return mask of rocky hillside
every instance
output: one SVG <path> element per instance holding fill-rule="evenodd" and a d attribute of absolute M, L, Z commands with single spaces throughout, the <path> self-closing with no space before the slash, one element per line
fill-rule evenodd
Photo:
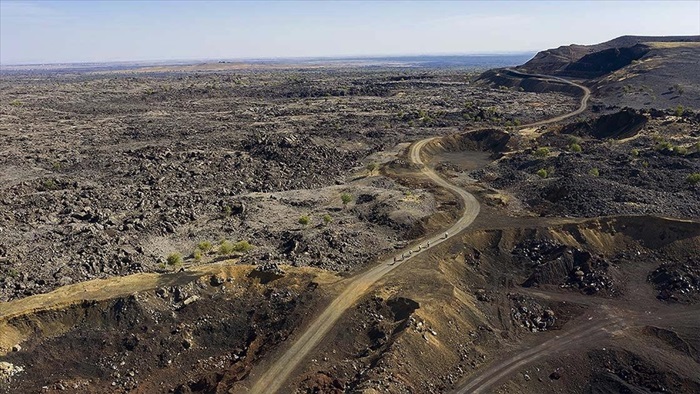
<path fill-rule="evenodd" d="M 594 98 L 608 106 L 664 109 L 681 107 L 700 109 L 700 75 L 697 71 L 697 65 L 700 61 L 700 36 L 649 37 L 645 36 L 623 36 L 604 43 L 593 45 L 569 45 L 540 52 L 531 60 L 516 69 L 522 72 L 551 75 L 582 80 L 586 84 L 593 88 Z M 518 85 L 529 91 L 529 85 L 538 85 L 503 80 L 518 77 L 501 73 L 490 72 L 481 77 L 491 84 L 502 86 L 511 86 Z"/>

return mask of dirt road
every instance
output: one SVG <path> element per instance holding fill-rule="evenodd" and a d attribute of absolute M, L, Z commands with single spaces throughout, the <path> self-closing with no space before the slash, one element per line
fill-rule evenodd
<path fill-rule="evenodd" d="M 285 352 L 259 377 L 251 373 L 251 381 L 255 382 L 251 389 L 252 393 L 268 394 L 278 392 L 284 385 L 289 377 L 307 356 L 319 343 L 345 312 L 349 308 L 367 292 L 370 287 L 390 272 L 417 255 L 425 252 L 459 233 L 470 225 L 479 213 L 480 207 L 475 197 L 463 189 L 448 182 L 423 163 L 420 155 L 423 147 L 438 136 L 419 141 L 411 146 L 409 156 L 414 163 L 421 165 L 421 173 L 440 186 L 452 192 L 462 200 L 464 210 L 460 219 L 449 228 L 445 234 L 440 234 L 428 239 L 423 239 L 420 243 L 423 249 L 416 253 L 417 243 L 386 260 L 382 261 L 375 267 L 350 279 L 344 291 L 317 317 Z M 521 126 L 530 127 L 559 121 L 582 113 L 586 108 L 591 93 L 586 87 L 560 78 L 526 74 L 514 71 L 520 75 L 539 78 L 545 78 L 579 87 L 584 93 L 579 107 L 576 111 L 538 122 Z M 412 250 L 414 251 L 411 256 L 402 259 L 402 255 Z"/>
<path fill-rule="evenodd" d="M 630 327 L 641 327 L 649 325 L 664 327 L 682 326 L 694 327 L 700 324 L 700 306 L 664 305 L 645 304 L 642 308 L 636 308 L 625 299 L 609 299 L 587 296 L 576 293 L 555 293 L 523 288 L 524 293 L 547 299 L 569 302 L 589 306 L 589 311 L 579 318 L 566 323 L 567 329 L 534 346 L 527 346 L 520 351 L 504 356 L 493 363 L 454 392 L 456 394 L 471 394 L 491 392 L 499 382 L 506 380 L 517 371 L 545 356 L 565 353 L 575 349 L 579 350 L 592 343 L 599 343 L 613 334 Z"/>
<path fill-rule="evenodd" d="M 367 292 L 372 285 L 405 262 L 429 249 L 427 245 L 431 248 L 440 244 L 468 227 L 478 215 L 480 208 L 478 201 L 469 193 L 445 180 L 423 163 L 420 157 L 420 152 L 424 145 L 433 139 L 429 138 L 421 141 L 411 146 L 409 154 L 413 162 L 422 165 L 422 173 L 439 185 L 455 193 L 463 202 L 464 210 L 460 219 L 449 228 L 445 234 L 439 234 L 430 238 L 423 239 L 420 243 L 413 244 L 390 258 L 383 261 L 373 268 L 351 279 L 348 283 L 346 288 L 309 326 L 306 330 L 286 352 L 270 366 L 266 372 L 258 378 L 251 390 L 254 393 L 273 393 L 280 390 L 289 376 L 335 324 L 345 311 Z M 406 254 L 412 250 L 410 257 L 402 258 L 402 254 Z M 422 245 L 422 250 L 417 251 L 418 245 Z"/>

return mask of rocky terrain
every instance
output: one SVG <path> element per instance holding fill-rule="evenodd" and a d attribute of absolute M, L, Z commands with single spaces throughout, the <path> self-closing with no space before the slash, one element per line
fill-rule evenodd
<path fill-rule="evenodd" d="M 697 60 L 700 55 L 700 36 L 655 37 L 641 36 L 622 36 L 607 42 L 595 45 L 570 45 L 539 52 L 534 58 L 517 68 L 521 71 L 579 79 L 584 81 L 593 88 L 594 102 L 604 106 L 666 109 L 679 107 L 696 109 L 700 107 L 700 89 L 697 84 Z M 487 74 L 488 80 L 503 82 L 495 71 Z"/>
<path fill-rule="evenodd" d="M 374 155 L 424 135 L 447 134 L 472 124 L 514 124 L 566 111 L 570 98 L 560 95 L 474 88 L 469 84 L 473 75 L 463 71 L 350 71 L 254 71 L 223 74 L 140 73 L 136 76 L 113 74 L 10 75 L 1 81 L 0 131 L 5 142 L 0 162 L 0 300 L 5 301 L 34 294 L 87 279 L 164 270 L 168 254 L 181 253 L 188 264 L 198 242 L 246 241 L 254 246 L 248 262 L 266 261 L 323 267 L 337 271 L 354 271 L 418 233 L 415 225 L 436 209 L 432 196 L 423 190 L 408 189 L 381 175 L 378 168 L 369 173 L 365 165 L 389 159 Z M 349 193 L 354 201 L 344 206 L 341 194 Z M 300 217 L 309 216 L 309 225 L 299 225 Z M 204 261 L 217 257 L 213 255 L 204 253 Z"/>
<path fill-rule="evenodd" d="M 312 334 L 326 308 L 342 311 L 287 378 L 280 378 L 280 393 L 464 393 L 659 392 L 692 393 L 700 391 L 700 207 L 700 83 L 692 67 L 700 57 L 697 37 L 624 37 L 595 46 L 570 46 L 542 52 L 521 67 L 477 73 L 457 68 L 259 67 L 220 65 L 104 72 L 12 73 L 0 79 L 0 134 L 4 139 L 0 169 L 0 392 L 65 392 L 198 393 L 253 392 L 265 375 L 306 334 Z M 443 233 L 475 206 L 478 214 L 465 230 Z M 432 168 L 452 184 L 438 188 Z M 352 290 L 356 299 L 343 308 L 342 295 Z M 590 88 L 592 104 L 576 112 Z M 367 276 L 379 267 L 386 271 L 378 280 Z M 556 78 L 572 78 L 585 87 Z"/>
<path fill-rule="evenodd" d="M 539 130 L 526 143 L 528 148 L 507 154 L 499 160 L 471 174 L 476 178 L 495 188 L 512 194 L 534 213 L 544 216 L 564 216 L 591 217 L 621 214 L 655 214 L 665 216 L 696 219 L 700 217 L 700 187 L 692 175 L 700 172 L 700 118 L 693 111 L 685 111 L 679 116 L 673 111 L 637 111 L 629 109 L 607 115 L 595 115 L 586 120 Z"/>

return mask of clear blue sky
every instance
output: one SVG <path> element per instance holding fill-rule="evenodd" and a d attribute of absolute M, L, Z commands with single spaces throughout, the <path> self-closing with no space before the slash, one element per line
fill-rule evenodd
<path fill-rule="evenodd" d="M 0 0 L 0 64 L 136 60 L 203 59 L 282 57 L 518 52 L 533 51 L 574 43 L 588 44 L 600 42 L 625 34 L 648 35 L 700 35 L 700 0 L 680 1 L 588 1 L 452 1 L 446 2 L 424 1 L 400 2 L 309 1 L 305 2 L 183 1 L 24 1 Z"/>

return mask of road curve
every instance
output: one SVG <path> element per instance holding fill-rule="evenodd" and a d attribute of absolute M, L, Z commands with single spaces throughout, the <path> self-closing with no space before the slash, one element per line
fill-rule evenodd
<path fill-rule="evenodd" d="M 290 375 L 309 353 L 322 339 L 334 325 L 346 310 L 350 308 L 370 287 L 387 274 L 412 258 L 440 244 L 468 227 L 478 215 L 480 208 L 478 201 L 470 194 L 464 190 L 448 182 L 423 163 L 420 157 L 420 150 L 434 138 L 429 138 L 420 141 L 410 147 L 410 157 L 413 162 L 422 166 L 421 172 L 437 184 L 454 193 L 463 201 L 464 210 L 461 218 L 447 230 L 447 237 L 443 234 L 439 234 L 421 241 L 422 251 L 415 252 L 417 244 L 398 252 L 393 256 L 381 262 L 373 268 L 352 278 L 343 292 L 309 325 L 305 331 L 287 351 L 269 367 L 265 373 L 259 377 L 251 389 L 251 393 L 274 393 L 280 390 Z M 401 260 L 402 253 L 406 253 L 413 249 L 412 255 Z M 400 260 L 394 263 L 394 257 Z"/>
<path fill-rule="evenodd" d="M 457 394 L 474 394 L 488 392 L 489 387 L 526 365 L 543 356 L 562 351 L 572 344 L 582 340 L 593 342 L 606 336 L 611 332 L 624 327 L 622 320 L 609 317 L 603 318 L 593 318 L 577 327 L 577 330 L 571 330 L 548 340 L 527 350 L 505 360 L 477 376 L 454 393 Z"/>
<path fill-rule="evenodd" d="M 423 147 L 431 141 L 440 137 L 431 137 L 417 142 L 411 146 L 409 153 L 410 160 L 421 166 L 421 173 L 437 184 L 453 193 L 461 199 L 464 209 L 461 217 L 446 232 L 447 236 L 439 234 L 420 242 L 423 246 L 422 251 L 415 253 L 416 243 L 399 252 L 370 269 L 350 279 L 345 288 L 305 330 L 287 350 L 259 377 L 251 376 L 255 383 L 250 389 L 250 393 L 269 394 L 278 392 L 283 386 L 294 371 L 337 322 L 346 310 L 356 303 L 374 284 L 387 274 L 414 257 L 458 234 L 472 223 L 479 213 L 480 206 L 475 197 L 463 189 L 447 181 L 422 162 L 420 154 Z M 541 125 L 556 122 L 581 113 L 586 109 L 590 93 L 589 89 L 576 83 L 559 78 L 533 74 L 527 74 L 508 69 L 506 70 L 526 77 L 542 78 L 579 87 L 584 93 L 581 99 L 581 105 L 576 111 L 538 122 L 521 126 L 521 128 Z M 413 254 L 402 260 L 402 254 L 414 249 Z M 396 257 L 400 260 L 395 262 Z"/>

